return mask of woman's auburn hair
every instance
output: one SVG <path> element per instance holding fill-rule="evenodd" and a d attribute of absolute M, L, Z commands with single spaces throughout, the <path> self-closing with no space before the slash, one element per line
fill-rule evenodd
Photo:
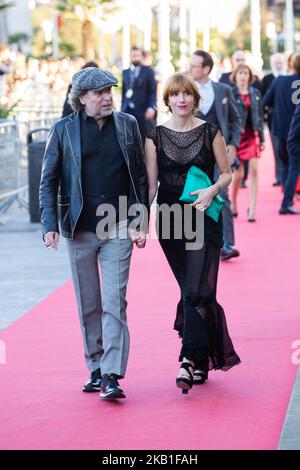
<path fill-rule="evenodd" d="M 174 94 L 177 94 L 182 91 L 186 92 L 194 97 L 194 107 L 193 112 L 199 107 L 200 98 L 200 94 L 198 90 L 197 86 L 193 80 L 185 74 L 181 73 L 175 73 L 169 77 L 164 88 L 163 95 L 163 100 L 165 104 L 168 108 L 171 113 L 172 111 L 169 104 L 169 97 Z"/>
<path fill-rule="evenodd" d="M 230 81 L 235 84 L 237 83 L 236 78 L 237 74 L 240 70 L 247 69 L 249 73 L 249 84 L 253 84 L 255 81 L 255 77 L 250 67 L 246 64 L 238 64 L 231 74 L 230 77 Z"/>

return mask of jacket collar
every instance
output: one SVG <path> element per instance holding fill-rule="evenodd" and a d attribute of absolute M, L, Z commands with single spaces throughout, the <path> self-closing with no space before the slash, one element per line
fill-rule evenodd
<path fill-rule="evenodd" d="M 72 150 L 73 155 L 79 176 L 81 175 L 81 142 L 80 123 L 79 112 L 73 112 L 69 117 L 69 119 L 66 124 L 66 130 L 69 141 L 70 146 Z"/>
<path fill-rule="evenodd" d="M 81 138 L 80 119 L 79 112 L 73 112 L 69 117 L 69 119 L 66 124 L 66 129 L 69 141 L 70 147 L 71 147 L 79 175 L 81 174 Z M 114 110 L 112 116 L 113 116 L 118 142 L 119 144 L 126 162 L 128 164 L 127 143 L 127 137 L 125 117 L 123 114 L 115 111 Z"/>
<path fill-rule="evenodd" d="M 118 141 L 119 144 L 126 162 L 128 164 L 127 143 L 127 134 L 125 116 L 121 113 L 114 111 L 113 112 L 113 117 L 115 125 L 116 133 Z"/>

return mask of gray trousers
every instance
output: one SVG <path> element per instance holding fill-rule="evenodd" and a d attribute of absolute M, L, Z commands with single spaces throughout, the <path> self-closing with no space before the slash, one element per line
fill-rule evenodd
<path fill-rule="evenodd" d="M 235 245 L 234 227 L 234 223 L 233 216 L 231 210 L 231 203 L 229 197 L 229 193 L 228 188 L 221 189 L 220 196 L 226 201 L 222 208 L 223 230 L 223 234 L 224 244 Z M 214 175 L 215 181 L 217 181 L 220 175 L 219 169 L 215 164 Z"/>
<path fill-rule="evenodd" d="M 122 239 L 118 236 L 113 239 L 99 239 L 95 233 L 84 231 L 76 231 L 73 240 L 67 239 L 67 244 L 80 322 L 82 331 L 86 363 L 89 370 L 93 371 L 100 367 L 101 374 L 110 373 L 116 374 L 120 378 L 124 377 L 127 365 L 129 350 L 130 339 L 127 322 L 126 309 L 127 305 L 126 294 L 132 250 L 132 242 L 130 238 Z M 100 273 L 101 271 L 101 285 L 100 282 Z M 100 261 L 100 272 L 98 261 Z"/>

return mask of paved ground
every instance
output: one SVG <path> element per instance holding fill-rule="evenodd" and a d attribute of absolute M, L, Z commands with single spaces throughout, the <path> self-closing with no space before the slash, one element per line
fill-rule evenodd
<path fill-rule="evenodd" d="M 0 330 L 5 328 L 20 317 L 46 296 L 70 277 L 68 261 L 64 241 L 60 238 L 60 245 L 57 252 L 45 249 L 41 238 L 40 224 L 33 224 L 29 222 L 28 211 L 13 204 L 6 214 L 0 214 L 0 321 Z"/>

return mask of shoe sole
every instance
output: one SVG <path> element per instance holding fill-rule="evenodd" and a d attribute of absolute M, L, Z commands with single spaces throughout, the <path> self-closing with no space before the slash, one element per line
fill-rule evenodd
<path fill-rule="evenodd" d="M 126 398 L 126 395 L 124 393 L 116 392 L 118 391 L 113 391 L 107 394 L 100 393 L 100 398 L 103 399 L 108 400 L 113 399 L 122 399 Z"/>
<path fill-rule="evenodd" d="M 182 390 L 188 391 L 191 390 L 192 387 L 190 385 L 183 381 L 179 381 L 177 382 L 176 383 L 177 387 Z"/>
<path fill-rule="evenodd" d="M 100 392 L 101 388 L 101 387 L 96 388 L 92 387 L 85 387 L 82 389 L 82 393 L 83 392 L 87 393 Z"/>
<path fill-rule="evenodd" d="M 240 254 L 232 254 L 234 255 L 222 256 L 221 255 L 221 259 L 222 261 L 232 259 L 230 258 L 235 258 L 240 256 Z"/>

